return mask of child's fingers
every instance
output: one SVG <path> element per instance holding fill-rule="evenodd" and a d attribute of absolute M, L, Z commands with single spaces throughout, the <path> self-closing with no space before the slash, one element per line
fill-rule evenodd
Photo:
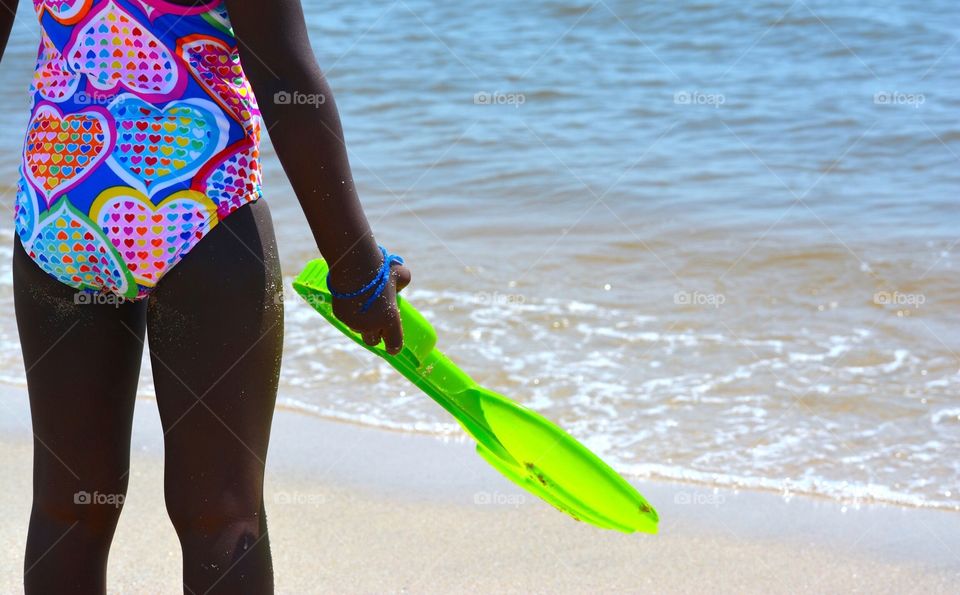
<path fill-rule="evenodd" d="M 379 344 L 380 340 L 380 334 L 379 329 L 375 331 L 365 331 L 361 333 L 361 337 L 366 345 L 373 347 Z"/>
<path fill-rule="evenodd" d="M 412 276 L 410 270 L 404 266 L 399 265 L 393 267 L 392 273 L 395 279 L 396 291 L 399 292 L 407 286 L 408 286 L 411 281 Z"/>
<path fill-rule="evenodd" d="M 387 351 L 392 355 L 395 355 L 401 351 L 403 342 L 403 336 L 402 327 L 398 318 L 394 318 L 386 327 L 383 333 L 383 337 Z"/>

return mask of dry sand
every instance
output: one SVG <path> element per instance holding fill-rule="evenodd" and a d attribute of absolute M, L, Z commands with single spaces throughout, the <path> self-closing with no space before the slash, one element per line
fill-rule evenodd
<path fill-rule="evenodd" d="M 960 580 L 960 514 L 877 505 L 849 507 L 830 501 L 751 492 L 716 491 L 703 486 L 646 482 L 637 485 L 660 510 L 660 535 L 623 535 L 582 525 L 521 492 L 484 465 L 467 442 L 393 433 L 315 419 L 279 410 L 275 423 L 266 495 L 278 593 L 389 592 L 743 592 L 955 592 Z M 141 399 L 137 408 L 130 489 L 111 555 L 109 574 L 111 593 L 180 593 L 178 543 L 165 514 L 162 498 L 161 433 L 154 402 Z M 0 389 L 0 452 L 5 487 L 0 493 L 4 514 L 0 530 L 0 593 L 21 592 L 22 553 L 29 510 L 31 446 L 24 389 Z"/>

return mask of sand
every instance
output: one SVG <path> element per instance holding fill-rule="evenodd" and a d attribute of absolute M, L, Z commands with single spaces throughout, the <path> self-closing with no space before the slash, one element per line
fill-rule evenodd
<path fill-rule="evenodd" d="M 268 465 L 267 503 L 278 593 L 367 592 L 730 592 L 955 592 L 960 576 L 960 514 L 880 505 L 853 507 L 825 500 L 647 481 L 636 484 L 659 509 L 662 533 L 626 535 L 595 529 L 576 522 L 517 489 L 484 465 L 466 441 L 396 433 L 326 421 L 282 410 L 277 413 Z M 130 488 L 111 555 L 109 571 L 110 593 L 179 593 L 180 554 L 176 537 L 165 515 L 162 497 L 162 435 L 154 401 L 138 400 Z M 4 514 L 0 529 L 0 593 L 21 592 L 22 553 L 29 510 L 31 445 L 24 388 L 0 389 L 0 448 L 5 488 L 0 494 Z"/>

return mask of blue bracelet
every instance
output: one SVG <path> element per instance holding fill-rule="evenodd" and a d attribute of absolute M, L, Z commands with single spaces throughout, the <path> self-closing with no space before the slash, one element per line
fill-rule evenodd
<path fill-rule="evenodd" d="M 376 277 L 366 285 L 357 291 L 346 293 L 337 292 L 330 285 L 330 274 L 328 271 L 327 282 L 327 288 L 332 296 L 339 299 L 351 299 L 368 293 L 372 291 L 374 293 L 364 302 L 359 311 L 366 312 L 382 293 L 388 282 L 391 268 L 393 264 L 404 264 L 403 258 L 397 255 L 388 253 L 386 249 L 379 245 L 379 247 L 384 259 L 380 270 Z"/>

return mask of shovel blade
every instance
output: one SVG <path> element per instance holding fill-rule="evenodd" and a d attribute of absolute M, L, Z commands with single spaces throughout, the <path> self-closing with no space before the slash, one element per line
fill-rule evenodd
<path fill-rule="evenodd" d="M 597 526 L 629 533 L 637 531 L 657 533 L 658 514 L 636 489 L 587 448 L 559 427 L 537 413 L 482 387 L 478 387 L 479 399 L 488 427 L 511 459 L 496 458 L 490 451 L 479 453 L 489 462 L 511 480 L 575 518 Z"/>

